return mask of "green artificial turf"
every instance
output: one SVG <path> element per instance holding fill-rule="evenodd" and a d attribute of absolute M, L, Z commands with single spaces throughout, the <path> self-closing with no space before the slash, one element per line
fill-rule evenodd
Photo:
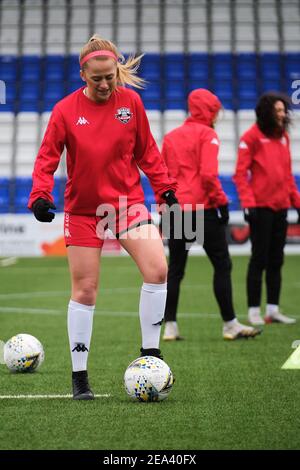
<path fill-rule="evenodd" d="M 285 312 L 299 319 L 296 325 L 269 325 L 264 327 L 263 334 L 253 340 L 229 342 L 224 341 L 221 334 L 222 324 L 212 292 L 212 269 L 206 257 L 190 257 L 181 293 L 178 322 L 185 341 L 161 344 L 165 360 L 171 367 L 176 379 L 173 390 L 166 401 L 159 403 L 132 403 L 123 389 L 123 375 L 128 364 L 139 355 L 140 333 L 137 309 L 139 300 L 140 275 L 131 259 L 124 257 L 108 257 L 102 259 L 101 282 L 97 304 L 89 363 L 90 382 L 95 393 L 111 395 L 88 402 L 75 402 L 71 399 L 0 399 L 0 449 L 190 449 L 300 449 L 300 415 L 298 410 L 300 399 L 300 370 L 281 370 L 282 365 L 293 351 L 290 344 L 300 338 L 300 305 L 299 256 L 286 256 L 283 272 L 282 307 Z M 13 266 L 0 268 L 0 340 L 5 341 L 16 333 L 29 333 L 39 338 L 45 348 L 45 362 L 37 372 L 30 374 L 11 374 L 5 365 L 0 365 L 0 395 L 37 394 L 71 394 L 71 372 L 66 323 L 66 309 L 69 298 L 70 282 L 66 259 L 55 258 L 31 259 L 21 259 Z M 244 257 L 233 257 L 233 282 L 236 311 L 240 320 L 246 321 L 245 278 L 248 259 Z"/>

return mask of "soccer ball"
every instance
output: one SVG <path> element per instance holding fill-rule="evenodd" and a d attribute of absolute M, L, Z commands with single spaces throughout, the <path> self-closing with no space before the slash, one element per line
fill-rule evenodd
<path fill-rule="evenodd" d="M 44 359 L 44 352 L 43 347 L 39 340 L 33 336 L 28 334 L 18 334 L 7 341 L 4 346 L 4 362 L 11 371 L 16 372 L 32 372 L 39 368 Z"/>
<path fill-rule="evenodd" d="M 172 388 L 174 382 L 174 378 L 171 370 L 167 364 L 161 359 L 151 356 L 146 356 L 142 357 L 139 357 L 128 366 L 125 372 L 124 379 L 125 390 L 130 397 L 138 401 L 147 402 L 161 401 L 167 398 Z"/>

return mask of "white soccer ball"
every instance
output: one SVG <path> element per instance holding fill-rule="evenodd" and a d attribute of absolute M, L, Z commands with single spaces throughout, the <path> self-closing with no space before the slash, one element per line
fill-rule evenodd
<path fill-rule="evenodd" d="M 4 362 L 11 371 L 16 372 L 32 372 L 39 368 L 44 360 L 44 350 L 42 345 L 38 339 L 31 335 L 27 334 L 18 334 L 7 341 L 4 346 Z"/>
<path fill-rule="evenodd" d="M 151 356 L 145 356 L 143 357 L 139 357 L 128 366 L 125 372 L 124 379 L 125 390 L 130 397 L 138 401 L 147 402 L 161 401 L 167 398 L 172 388 L 174 382 L 174 378 L 170 367 L 161 359 Z"/>

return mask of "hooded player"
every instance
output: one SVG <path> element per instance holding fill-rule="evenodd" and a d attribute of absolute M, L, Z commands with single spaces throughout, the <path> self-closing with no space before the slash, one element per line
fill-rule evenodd
<path fill-rule="evenodd" d="M 228 199 L 222 188 L 218 175 L 219 137 L 213 128 L 222 105 L 217 96 L 205 89 L 196 89 L 189 94 L 188 101 L 190 115 L 182 125 L 166 135 L 163 142 L 162 154 L 168 168 L 169 176 L 177 180 L 178 186 L 176 194 L 183 213 L 183 235 L 180 239 L 174 232 L 174 218 L 171 222 L 171 236 L 169 240 L 169 262 L 167 303 L 166 301 L 164 340 L 176 340 L 181 339 L 176 319 L 180 288 L 180 284 L 183 279 L 191 240 L 186 238 L 188 220 L 192 225 L 192 232 L 196 233 L 203 228 L 196 222 L 201 219 L 197 205 L 204 204 L 204 220 L 203 247 L 214 269 L 213 284 L 214 294 L 218 303 L 223 322 L 223 338 L 230 340 L 257 336 L 260 330 L 239 323 L 235 314 L 232 297 L 231 270 L 232 265 L 230 258 L 226 239 L 225 228 L 229 220 Z"/>

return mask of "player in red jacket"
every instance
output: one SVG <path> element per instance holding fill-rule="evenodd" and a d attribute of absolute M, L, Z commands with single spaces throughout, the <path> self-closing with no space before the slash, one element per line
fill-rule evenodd
<path fill-rule="evenodd" d="M 159 343 L 161 324 L 163 319 L 167 292 L 167 266 L 161 238 L 144 204 L 144 196 L 141 184 L 139 168 L 147 175 L 158 200 L 171 204 L 176 202 L 174 181 L 169 178 L 167 169 L 150 131 L 149 125 L 143 105 L 138 94 L 124 85 L 141 86 L 144 81 L 135 75 L 140 58 L 129 58 L 125 63 L 114 44 L 94 35 L 82 49 L 80 55 L 80 73 L 85 85 L 56 104 L 54 108 L 34 166 L 32 191 L 30 196 L 29 207 L 40 222 L 51 222 L 55 214 L 48 209 L 55 209 L 52 193 L 54 177 L 63 149 L 67 148 L 67 168 L 68 178 L 65 193 L 65 214 L 64 231 L 72 283 L 72 291 L 68 311 L 68 330 L 72 363 L 73 399 L 94 399 L 88 382 L 87 363 L 92 331 L 93 316 L 97 293 L 101 251 L 105 231 L 108 226 L 119 239 L 122 246 L 134 259 L 143 277 L 139 310 L 142 336 L 141 355 L 160 356 Z"/>
<path fill-rule="evenodd" d="M 281 269 L 284 259 L 284 249 L 287 227 L 287 209 L 292 206 L 298 210 L 300 223 L 300 195 L 292 174 L 289 136 L 287 132 L 289 121 L 289 102 L 287 98 L 277 93 L 266 93 L 259 100 L 256 107 L 256 123 L 242 135 L 239 146 L 237 163 L 234 177 L 242 207 L 244 211 L 244 218 L 249 223 L 252 251 L 248 267 L 247 280 L 248 317 L 251 324 L 257 325 L 274 322 L 290 324 L 296 321 L 282 314 L 279 309 L 279 305 L 281 282 Z M 266 271 L 267 304 L 265 321 L 261 316 L 260 306 L 261 302 L 262 274 Z"/>
<path fill-rule="evenodd" d="M 197 205 L 204 204 L 204 242 L 203 246 L 214 268 L 214 278 L 213 283 L 214 291 L 224 323 L 223 328 L 223 338 L 232 340 L 243 337 L 252 337 L 258 334 L 259 330 L 240 324 L 235 315 L 232 297 L 231 272 L 231 263 L 226 239 L 225 228 L 229 220 L 228 199 L 222 188 L 218 175 L 218 165 L 219 139 L 213 127 L 221 107 L 219 99 L 206 89 L 198 89 L 191 92 L 188 98 L 188 102 L 190 113 L 184 124 L 167 134 L 164 139 L 162 153 L 168 168 L 170 177 L 176 179 L 178 184 L 176 194 L 182 210 L 182 222 L 184 233 L 181 238 L 175 233 L 177 214 L 171 221 L 171 235 L 169 241 L 169 252 L 168 291 L 165 315 L 165 327 L 163 339 L 170 340 L 181 339 L 176 319 L 180 285 L 183 278 L 190 246 L 203 226 L 199 216 L 203 211 Z M 192 230 L 187 230 L 189 221 L 191 220 Z M 194 239 L 189 236 L 196 233 Z"/>

